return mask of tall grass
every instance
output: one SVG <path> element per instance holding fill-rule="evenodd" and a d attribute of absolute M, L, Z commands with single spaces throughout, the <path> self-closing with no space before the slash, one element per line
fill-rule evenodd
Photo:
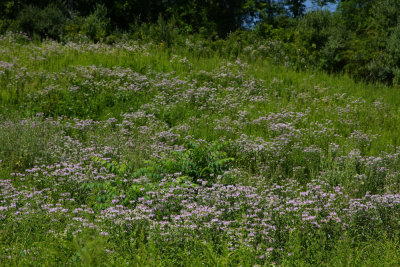
<path fill-rule="evenodd" d="M 398 255 L 400 158 L 398 153 L 399 97 L 395 88 L 353 82 L 347 75 L 335 76 L 313 72 L 297 72 L 291 68 L 273 64 L 274 56 L 256 58 L 242 52 L 237 59 L 213 50 L 211 45 L 189 40 L 187 46 L 166 46 L 161 43 L 120 42 L 113 45 L 82 43 L 31 42 L 20 35 L 10 34 L 0 37 L 0 204 L 0 262 L 6 265 L 78 265 L 181 266 L 345 265 L 395 265 L 399 263 Z"/>

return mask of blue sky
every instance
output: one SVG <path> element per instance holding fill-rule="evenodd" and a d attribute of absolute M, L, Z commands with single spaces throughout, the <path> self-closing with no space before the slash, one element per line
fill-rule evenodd
<path fill-rule="evenodd" d="M 307 0 L 305 4 L 306 4 L 306 6 L 307 10 L 311 10 L 312 8 L 312 2 L 311 0 Z M 338 4 L 327 4 L 329 5 L 325 8 L 328 8 L 333 11 L 334 11 L 337 5 Z"/>
<path fill-rule="evenodd" d="M 314 8 L 316 8 L 317 7 L 313 7 L 312 0 L 308 0 L 305 2 L 306 8 L 306 12 L 309 11 L 310 11 Z M 329 4 L 323 9 L 327 9 L 326 8 L 332 11 L 335 11 L 337 4 Z M 253 23 L 247 24 L 245 21 L 243 25 L 246 28 L 251 28 L 255 25 Z M 256 21 L 255 19 L 254 23 Z"/>

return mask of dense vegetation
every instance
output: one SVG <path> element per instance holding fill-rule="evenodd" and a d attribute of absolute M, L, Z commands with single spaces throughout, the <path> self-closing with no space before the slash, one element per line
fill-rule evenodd
<path fill-rule="evenodd" d="M 304 1 L 232 1 L 169 1 L 6 1 L 0 3 L 0 113 L 0 265 L 165 266 L 246 266 L 293 265 L 297 266 L 340 265 L 395 266 L 400 264 L 400 97 L 398 84 L 397 1 L 341 1 L 336 12 L 317 10 L 305 13 Z M 243 22 L 255 22 L 252 30 L 243 29 Z M 314 1 L 321 7 L 329 1 Z"/>
<path fill-rule="evenodd" d="M 279 42 L 286 56 L 285 63 L 297 69 L 314 69 L 337 73 L 349 73 L 356 79 L 399 86 L 400 82 L 400 54 L 398 46 L 400 39 L 400 1 L 394 0 L 313 0 L 313 9 L 306 11 L 305 0 L 227 0 L 221 1 L 181 0 L 115 0 L 111 1 L 67 0 L 50 1 L 46 0 L 29 1 L 25 0 L 5 0 L 0 2 L 0 33 L 20 31 L 35 39 L 50 38 L 65 42 L 78 41 L 81 34 L 96 42 L 103 40 L 108 43 L 116 42 L 127 36 L 131 39 L 150 39 L 154 42 L 179 43 L 190 35 L 196 34 L 207 42 L 218 42 L 222 38 L 228 37 L 241 44 L 239 49 L 243 50 L 255 40 L 267 40 Z M 329 3 L 336 3 L 338 8 L 333 12 L 322 8 Z"/>
<path fill-rule="evenodd" d="M 245 266 L 277 264 L 290 265 L 365 265 L 399 264 L 400 161 L 399 148 L 399 95 L 397 89 L 356 83 L 346 76 L 333 77 L 322 73 L 296 72 L 287 67 L 272 64 L 280 50 L 274 42 L 259 43 L 260 47 L 246 49 L 242 59 L 231 60 L 219 55 L 220 51 L 196 39 L 186 39 L 186 48 L 168 47 L 162 44 L 126 40 L 110 45 L 87 42 L 61 44 L 53 41 L 32 42 L 24 35 L 8 33 L 0 38 L 0 105 L 0 262 L 5 265 L 54 264 L 95 265 L 218 265 Z M 223 45 L 229 47 L 229 39 Z"/>

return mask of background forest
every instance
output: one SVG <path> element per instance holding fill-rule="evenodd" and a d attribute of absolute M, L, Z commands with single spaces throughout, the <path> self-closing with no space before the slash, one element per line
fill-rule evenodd
<path fill-rule="evenodd" d="M 221 53 L 230 57 L 235 58 L 249 46 L 260 40 L 271 40 L 279 42 L 279 47 L 283 49 L 284 55 L 279 62 L 297 69 L 311 69 L 349 73 L 355 78 L 367 81 L 398 85 L 400 81 L 400 49 L 398 45 L 400 38 L 400 0 L 312 0 L 312 8 L 306 9 L 306 0 L 224 0 L 218 1 L 208 0 L 117 0 L 113 1 L 73 0 L 60 0 L 56 1 L 42 0 L 31 1 L 25 0 L 6 0 L 0 2 L 0 33 L 11 31 L 21 31 L 27 33 L 30 38 L 37 39 L 49 38 L 65 42 L 78 40 L 84 36 L 95 42 L 102 41 L 113 43 L 123 38 L 130 38 L 161 43 L 170 46 L 184 46 L 188 35 L 202 40 Z M 325 5 L 334 3 L 338 5 L 335 11 L 324 9 Z"/>

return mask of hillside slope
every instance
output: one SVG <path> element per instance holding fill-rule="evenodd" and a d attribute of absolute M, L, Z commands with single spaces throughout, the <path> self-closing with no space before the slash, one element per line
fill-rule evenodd
<path fill-rule="evenodd" d="M 260 60 L 228 60 L 210 52 L 207 56 L 199 56 L 204 48 L 198 43 L 187 49 L 166 48 L 159 44 L 128 42 L 111 45 L 83 43 L 29 42 L 22 35 L 8 34 L 0 38 L 0 248 L 0 261 L 6 265 L 52 265 L 59 263 L 82 265 L 158 265 L 187 266 L 203 264 L 255 266 L 272 264 L 295 265 L 376 265 L 400 263 L 398 242 L 400 202 L 399 110 L 400 98 L 397 89 L 356 83 L 346 76 L 330 76 L 320 73 L 301 73 Z"/>

